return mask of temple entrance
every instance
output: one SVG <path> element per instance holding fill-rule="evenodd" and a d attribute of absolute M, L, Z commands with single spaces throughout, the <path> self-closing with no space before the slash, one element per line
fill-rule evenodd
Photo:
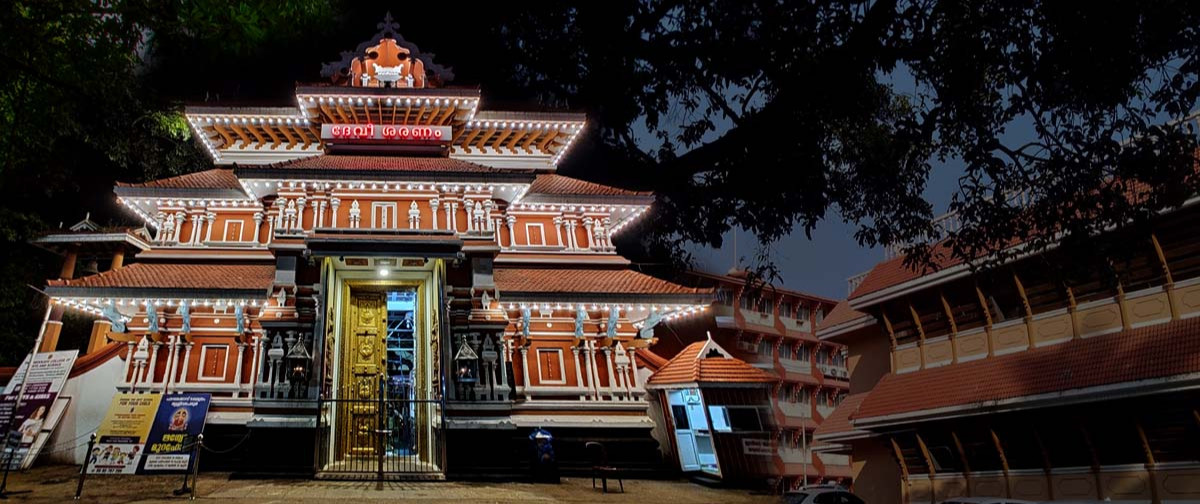
<path fill-rule="evenodd" d="M 320 398 L 322 414 L 319 418 L 318 476 L 326 478 L 375 479 L 442 478 L 441 400 L 431 377 L 437 366 L 435 317 L 427 311 L 436 305 L 427 299 L 426 281 L 362 281 L 347 279 L 336 283 L 341 293 L 337 305 L 336 322 L 329 330 L 335 336 L 327 340 L 338 356 L 326 368 L 332 387 Z"/>

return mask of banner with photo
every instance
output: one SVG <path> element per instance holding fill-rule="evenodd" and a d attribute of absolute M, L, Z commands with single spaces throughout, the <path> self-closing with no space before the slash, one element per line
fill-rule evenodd
<path fill-rule="evenodd" d="M 192 456 L 192 445 L 198 435 L 202 432 L 211 399 L 208 393 L 184 393 L 163 396 L 159 408 L 148 437 L 144 457 L 138 473 L 145 474 L 183 473 L 191 470 Z"/>
<path fill-rule="evenodd" d="M 89 455 L 87 472 L 91 474 L 162 474 L 187 472 L 192 468 L 192 443 L 203 430 L 211 398 L 208 393 L 154 394 L 125 394 L 116 395 L 97 433 L 97 442 Z"/>
<path fill-rule="evenodd" d="M 65 399 L 59 402 L 59 396 L 69 376 L 70 371 L 78 354 L 77 350 L 36 353 L 26 357 L 5 388 L 0 401 L 0 428 L 9 435 L 0 466 L 7 462 L 12 469 L 22 469 L 30 466 L 56 426 L 66 405 Z M 27 383 L 18 410 L 17 399 L 23 381 Z"/>

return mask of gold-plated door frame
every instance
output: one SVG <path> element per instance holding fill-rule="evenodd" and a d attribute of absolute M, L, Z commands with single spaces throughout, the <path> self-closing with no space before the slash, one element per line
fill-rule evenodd
<path fill-rule="evenodd" d="M 353 325 L 348 320 L 354 310 L 351 306 L 352 290 L 375 290 L 381 292 L 395 288 L 415 288 L 417 292 L 415 309 L 418 315 L 415 320 L 414 329 L 415 343 L 414 400 L 431 400 L 441 398 L 435 389 L 436 383 L 432 375 L 440 368 L 440 357 L 436 351 L 438 347 L 439 295 L 440 264 L 436 264 L 430 269 L 397 271 L 388 279 L 369 278 L 376 272 L 357 270 L 336 270 L 332 276 L 334 285 L 329 285 L 330 303 L 338 305 L 330 311 L 336 313 L 336 322 L 333 327 L 335 334 L 329 351 L 337 351 L 334 368 L 333 399 L 343 397 L 349 376 L 353 375 L 353 366 L 350 362 L 349 355 L 353 341 Z M 440 423 L 440 408 L 435 408 L 428 401 L 416 403 L 417 454 L 422 461 L 438 460 L 441 447 L 433 445 L 435 423 Z M 331 425 L 336 429 L 352 428 L 353 413 L 343 406 L 332 412 Z M 374 447 L 363 450 L 345 449 L 339 446 L 330 446 L 332 454 L 339 459 L 348 455 L 375 456 Z M 386 350 L 381 341 L 376 355 L 382 371 Z M 384 308 L 380 315 L 386 321 L 386 298 L 384 298 Z M 373 398 L 381 392 L 376 386 Z"/>

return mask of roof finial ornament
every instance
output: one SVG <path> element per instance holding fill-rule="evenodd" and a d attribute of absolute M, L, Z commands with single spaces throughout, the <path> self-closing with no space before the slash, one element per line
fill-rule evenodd
<path fill-rule="evenodd" d="M 390 11 L 387 11 L 382 21 L 377 24 L 377 29 L 381 30 L 382 34 L 394 35 L 399 29 L 399 23 L 395 21 Z"/>

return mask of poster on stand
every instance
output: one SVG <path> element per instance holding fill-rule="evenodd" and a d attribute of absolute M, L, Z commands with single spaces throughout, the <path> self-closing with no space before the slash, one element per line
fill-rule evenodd
<path fill-rule="evenodd" d="M 156 394 L 119 393 L 115 396 L 97 432 L 97 441 L 88 455 L 88 473 L 97 474 L 135 474 L 143 453 L 146 440 L 159 407 L 162 395 Z"/>
<path fill-rule="evenodd" d="M 11 469 L 27 468 L 31 465 L 45 441 L 53 431 L 62 415 L 51 415 L 52 410 L 69 376 L 70 371 L 78 354 L 77 350 L 38 353 L 27 356 L 6 386 L 0 401 L 0 429 L 9 435 L 8 442 L 5 446 L 0 467 L 7 463 Z M 22 381 L 27 382 L 18 408 L 17 396 L 21 391 Z"/>
<path fill-rule="evenodd" d="M 116 394 L 97 433 L 97 442 L 89 455 L 87 472 L 91 474 L 159 474 L 182 473 L 191 470 L 193 458 L 193 441 L 203 430 L 211 398 L 208 393 L 156 394 L 152 393 L 136 394 Z"/>
<path fill-rule="evenodd" d="M 182 473 L 190 471 L 193 458 L 192 445 L 198 435 L 202 432 L 210 403 L 210 395 L 206 393 L 184 393 L 163 396 L 148 438 L 142 464 L 138 472 L 144 474 Z"/>

